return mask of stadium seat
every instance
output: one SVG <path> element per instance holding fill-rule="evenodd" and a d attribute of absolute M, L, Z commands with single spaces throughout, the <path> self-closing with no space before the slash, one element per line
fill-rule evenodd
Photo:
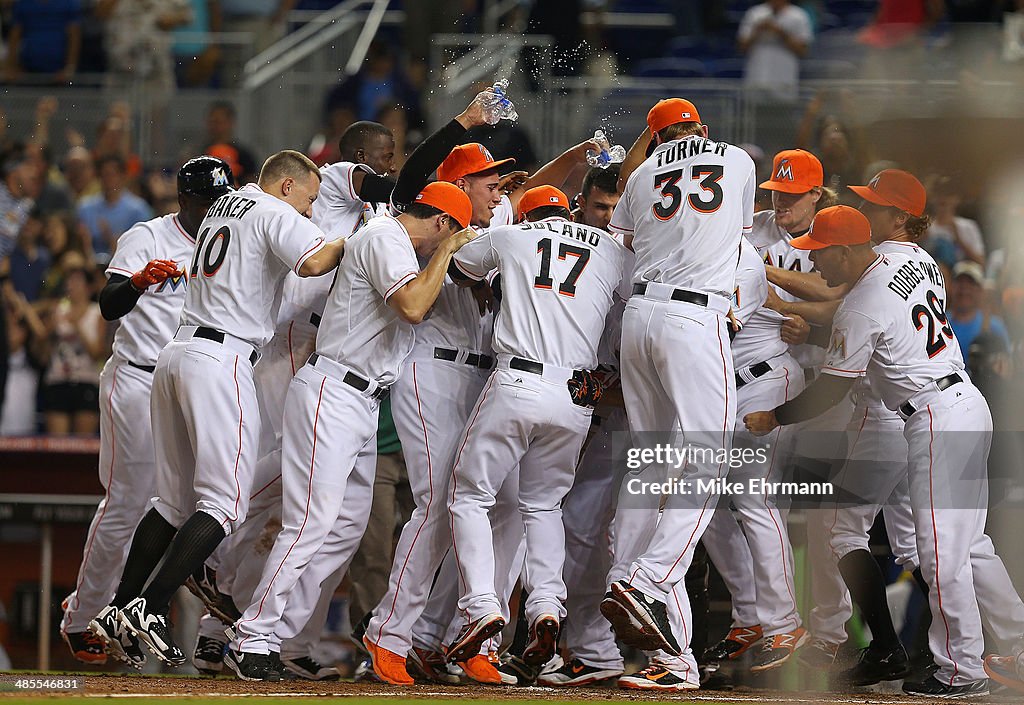
<path fill-rule="evenodd" d="M 681 78 L 692 77 L 706 77 L 708 73 L 704 63 L 698 60 L 673 57 L 650 59 L 638 62 L 633 73 L 639 77 L 677 77 Z"/>
<path fill-rule="evenodd" d="M 745 60 L 738 58 L 725 58 L 708 62 L 708 74 L 715 78 L 742 78 L 744 73 L 745 65 Z"/>

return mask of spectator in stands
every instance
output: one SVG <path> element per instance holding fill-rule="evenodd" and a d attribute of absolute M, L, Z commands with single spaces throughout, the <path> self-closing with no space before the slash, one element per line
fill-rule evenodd
<path fill-rule="evenodd" d="M 47 320 L 50 348 L 49 362 L 43 379 L 44 383 L 43 397 L 47 433 L 52 435 L 83 434 L 94 434 L 98 432 L 98 389 L 100 365 L 107 355 L 106 326 L 97 303 L 92 298 L 93 292 L 89 269 L 75 269 L 66 273 L 64 283 L 64 298 L 57 302 Z"/>
<path fill-rule="evenodd" d="M 75 146 L 70 149 L 65 156 L 63 163 L 63 173 L 69 187 L 74 205 L 79 205 L 83 200 L 100 193 L 100 186 L 96 173 L 92 154 L 84 146 Z"/>
<path fill-rule="evenodd" d="M 153 211 L 146 202 L 126 189 L 126 175 L 124 161 L 118 156 L 105 156 L 97 162 L 102 194 L 85 199 L 78 207 L 78 215 L 84 226 L 88 229 L 95 252 L 110 255 L 113 251 L 118 237 L 136 223 L 150 219 Z"/>
<path fill-rule="evenodd" d="M 26 153 L 29 160 L 33 162 L 40 177 L 40 189 L 36 202 L 36 207 L 41 214 L 46 215 L 53 213 L 70 211 L 74 209 L 74 201 L 70 190 L 65 180 L 58 169 L 54 168 L 51 151 L 48 146 L 36 143 L 27 143 L 26 148 Z"/>
<path fill-rule="evenodd" d="M 0 154 L 0 217 L 0 262 L 14 249 L 16 239 L 34 204 L 34 197 L 38 195 L 39 185 L 39 175 L 35 166 L 29 158 L 23 145 L 14 145 Z"/>
<path fill-rule="evenodd" d="M 356 121 L 354 104 L 350 102 L 339 102 L 329 107 L 325 113 L 325 121 L 324 128 L 313 137 L 307 151 L 309 156 L 316 164 L 321 166 L 339 161 L 340 155 L 338 144 L 341 136 L 350 125 Z M 396 160 L 399 155 L 396 142 Z"/>
<path fill-rule="evenodd" d="M 955 180 L 949 177 L 940 177 L 931 188 L 929 204 L 934 214 L 923 244 L 925 248 L 936 260 L 945 262 L 950 266 L 963 260 L 973 261 L 984 267 L 986 259 L 986 249 L 984 240 L 978 224 L 973 220 L 956 214 L 962 202 L 961 187 Z"/>
<path fill-rule="evenodd" d="M 800 59 L 805 55 L 813 38 L 810 18 L 803 9 L 786 0 L 769 0 L 751 7 L 743 16 L 737 36 L 739 49 L 747 57 L 744 73 L 744 86 L 768 98 L 789 102 L 795 101 L 797 97 Z"/>
<path fill-rule="evenodd" d="M 44 221 L 43 240 L 52 265 L 45 274 L 39 299 L 52 299 L 60 297 L 63 291 L 65 272 L 81 268 L 93 268 L 95 260 L 91 236 L 87 228 L 73 216 L 74 215 L 51 215 Z"/>
<path fill-rule="evenodd" d="M 192 20 L 189 24 L 176 28 L 174 32 L 175 41 L 172 49 L 175 57 L 175 73 L 178 87 L 215 87 L 219 85 L 217 73 L 217 68 L 221 59 L 221 49 L 215 36 L 209 34 L 222 32 L 222 10 L 220 0 L 190 0 Z"/>
<path fill-rule="evenodd" d="M 974 261 L 964 260 L 955 265 L 948 292 L 948 299 L 946 311 L 949 322 L 955 334 L 972 378 L 994 374 L 1001 378 L 1009 377 L 1010 347 L 1010 338 L 1005 325 L 1001 318 L 991 313 L 986 297 L 984 274 L 981 265 Z"/>
<path fill-rule="evenodd" d="M 15 291 L 31 302 L 38 300 L 42 292 L 44 279 L 51 266 L 51 258 L 49 252 L 41 243 L 44 227 L 44 220 L 38 209 L 34 209 L 21 229 L 15 249 L 10 253 L 10 281 Z"/>
<path fill-rule="evenodd" d="M 849 120 L 857 116 L 855 97 L 852 92 L 844 90 L 837 93 L 830 91 L 819 91 L 808 103 L 798 128 L 796 141 L 797 147 L 811 152 L 819 157 L 823 167 L 825 186 L 838 192 L 841 202 L 856 205 L 859 200 L 844 187 L 848 185 L 863 183 L 864 164 L 872 158 L 864 146 L 865 141 Z M 836 113 L 824 113 L 826 107 L 836 109 Z"/>
<path fill-rule="evenodd" d="M 255 181 L 259 166 L 251 150 L 235 138 L 237 115 L 233 104 L 227 101 L 216 101 L 208 107 L 206 119 L 206 143 L 200 152 L 223 159 L 230 165 L 239 186 Z"/>
<path fill-rule="evenodd" d="M 338 105 L 353 105 L 357 120 L 373 120 L 381 108 L 390 104 L 402 105 L 408 111 L 410 124 L 418 126 L 423 123 L 419 96 L 399 66 L 392 47 L 384 40 L 375 40 L 370 44 L 364 64 L 356 74 L 343 80 L 328 93 L 325 107 L 328 114 Z"/>
<path fill-rule="evenodd" d="M 47 330 L 32 305 L 18 293 L 11 295 L 0 295 L 6 308 L 7 328 L 7 344 L 6 353 L 8 369 L 5 387 L 0 397 L 3 401 L 0 413 L 0 436 L 21 436 L 34 435 L 37 431 L 37 393 L 40 374 L 45 365 L 45 350 Z"/>
<path fill-rule="evenodd" d="M 98 163 L 101 158 L 109 156 L 119 157 L 125 163 L 126 175 L 129 183 L 136 184 L 141 177 L 143 168 L 141 159 L 132 149 L 131 132 L 130 128 L 131 118 L 131 110 L 127 103 L 119 101 L 112 105 L 108 117 L 100 123 L 97 129 L 96 142 L 92 152 L 94 160 Z"/>
<path fill-rule="evenodd" d="M 15 0 L 12 12 L 12 23 L 8 37 L 7 72 L 8 81 L 16 81 L 23 72 L 38 75 L 50 75 L 57 83 L 68 83 L 76 72 L 81 48 L 81 29 L 79 24 L 82 12 L 80 0 Z"/>

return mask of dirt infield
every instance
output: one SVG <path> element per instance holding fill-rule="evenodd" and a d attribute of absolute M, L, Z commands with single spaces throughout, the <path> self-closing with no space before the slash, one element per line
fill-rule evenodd
<path fill-rule="evenodd" d="M 929 701 L 896 693 L 853 693 L 785 692 L 740 688 L 730 691 L 709 691 L 666 693 L 646 693 L 608 688 L 576 688 L 570 689 L 468 686 L 453 687 L 429 685 L 406 687 L 392 687 L 373 683 L 285 681 L 276 683 L 255 683 L 226 678 L 202 678 L 109 674 L 85 675 L 85 689 L 60 694 L 52 692 L 0 692 L 0 703 L 11 697 L 40 702 L 56 696 L 65 701 L 81 697 L 140 698 L 153 697 L 165 704 L 170 697 L 193 701 L 217 698 L 252 697 L 284 700 L 300 697 L 337 698 L 350 705 L 365 698 L 367 703 L 379 703 L 381 698 L 405 701 L 427 699 L 443 702 L 470 699 L 480 702 L 545 701 L 549 705 L 585 701 L 630 702 L 668 699 L 680 702 L 731 704 L 736 703 L 789 703 L 804 705 L 839 703 L 869 705 L 902 705 L 906 703 L 922 704 Z M 990 697 L 972 702 L 1021 703 L 1024 699 L 1008 695 Z"/>

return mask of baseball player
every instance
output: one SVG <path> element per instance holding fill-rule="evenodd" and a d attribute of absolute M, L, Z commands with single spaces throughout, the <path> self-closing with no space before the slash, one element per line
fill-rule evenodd
<path fill-rule="evenodd" d="M 646 119 L 655 146 L 649 157 L 630 175 L 609 227 L 636 253 L 632 295 L 624 312 L 621 360 L 623 394 L 634 442 L 641 443 L 642 433 L 682 431 L 685 446 L 698 451 L 684 469 L 688 481 L 723 477 L 726 467 L 707 458 L 729 450 L 736 402 L 735 381 L 726 320 L 734 284 L 741 236 L 751 229 L 755 186 L 753 161 L 740 148 L 710 140 L 694 105 L 674 97 L 656 104 Z M 705 494 L 670 496 L 659 522 L 656 507 L 649 508 L 639 525 L 629 527 L 639 551 L 626 579 L 615 581 L 600 608 L 621 640 L 637 648 L 664 650 L 675 660 L 669 664 L 659 663 L 637 675 L 638 679 L 665 688 L 685 689 L 699 687 L 696 663 L 687 643 L 690 632 L 689 605 L 682 582 L 697 543 L 712 516 L 717 497 Z M 652 463 L 639 471 L 641 478 L 664 481 L 668 468 Z M 687 352 L 687 365 L 679 364 L 681 350 Z"/>
<path fill-rule="evenodd" d="M 816 414 L 843 398 L 857 379 L 863 376 L 889 409 L 898 412 L 905 422 L 904 435 L 908 444 L 909 484 L 922 571 L 928 583 L 933 618 L 928 639 L 938 669 L 920 682 L 903 682 L 905 694 L 944 698 L 976 697 L 989 692 L 982 660 L 983 636 L 970 555 L 976 551 L 991 553 L 991 544 L 984 531 L 987 502 L 986 466 L 992 427 L 987 403 L 966 374 L 956 338 L 948 326 L 943 308 L 945 292 L 940 270 L 921 267 L 920 261 L 898 254 L 878 255 L 871 247 L 870 223 L 862 213 L 842 205 L 820 211 L 807 235 L 793 241 L 793 247 L 812 251 L 812 261 L 829 284 L 845 283 L 852 287 L 836 313 L 823 374 L 795 399 L 772 410 L 752 412 L 743 420 L 751 432 L 760 435 Z"/>
<path fill-rule="evenodd" d="M 406 684 L 413 681 L 404 667 L 389 671 L 384 664 L 401 665 L 406 655 L 417 671 L 429 678 L 445 680 L 443 657 L 433 648 L 412 645 L 415 626 L 426 605 L 434 576 L 452 543 L 443 507 L 459 436 L 480 393 L 494 360 L 486 351 L 480 308 L 470 289 L 447 278 L 430 319 L 415 330 L 416 344 L 394 389 L 392 412 L 405 456 L 416 506 L 398 541 L 388 589 L 368 623 L 363 642 L 371 652 L 376 674 L 387 683 Z M 586 143 L 572 148 L 541 169 L 523 185 L 520 172 L 514 172 L 511 193 L 503 193 L 499 169 L 515 160 L 495 160 L 486 148 L 476 143 L 456 145 L 469 127 L 484 123 L 479 100 L 474 100 L 467 109 L 417 148 L 404 165 L 392 198 L 392 207 L 399 212 L 436 168 L 439 180 L 453 183 L 468 195 L 473 206 L 473 227 L 479 230 L 512 223 L 516 207 L 525 187 L 565 178 L 585 156 Z M 443 570 L 434 585 L 437 621 L 427 629 L 442 634 L 453 617 L 444 596 L 454 590 L 454 574 Z M 474 658 L 460 666 L 474 680 L 498 682 L 501 675 L 484 659 Z M 498 525 L 514 518 L 514 504 L 492 517 Z M 514 523 L 507 530 L 508 542 L 520 540 L 523 530 Z M 437 589 L 449 580 L 452 591 Z"/>
<path fill-rule="evenodd" d="M 730 550 L 730 535 L 740 531 L 727 504 L 720 504 L 703 539 L 708 552 L 734 597 L 733 626 L 728 636 L 705 654 L 709 662 L 735 658 L 763 635 L 764 643 L 751 668 L 756 673 L 782 666 L 809 638 L 797 611 L 792 550 L 788 532 L 786 513 L 780 509 L 773 493 L 744 492 L 731 494 L 731 502 L 738 513 L 751 561 L 740 563 Z M 780 481 L 788 459 L 789 434 L 774 433 L 769 437 L 757 439 L 744 432 L 741 421 L 746 412 L 782 403 L 796 396 L 804 387 L 803 370 L 789 352 L 789 346 L 781 339 L 784 316 L 763 306 L 769 292 L 765 266 L 754 246 L 744 239 L 736 277 L 735 304 L 736 317 L 744 324 L 732 342 L 737 392 L 737 427 L 736 446 L 750 449 L 752 461 L 729 469 L 728 477 L 748 489 L 750 480 Z M 753 616 L 744 615 L 739 607 L 752 602 L 739 596 L 750 589 L 755 594 Z"/>
<path fill-rule="evenodd" d="M 290 273 L 285 280 L 275 334 L 254 370 L 262 423 L 260 459 L 256 465 L 247 526 L 227 539 L 208 562 L 214 563 L 220 586 L 232 594 L 234 604 L 248 605 L 260 577 L 260 566 L 241 565 L 256 541 L 261 538 L 266 521 L 281 516 L 281 440 L 283 411 L 288 385 L 295 373 L 313 350 L 317 329 L 334 275 L 304 278 Z M 338 142 L 342 161 L 320 168 L 322 181 L 319 196 L 313 205 L 311 219 L 329 238 L 349 236 L 376 214 L 379 203 L 387 200 L 395 182 L 389 175 L 393 168 L 395 144 L 390 130 L 378 123 L 358 121 L 347 129 Z M 287 640 L 282 647 L 282 666 L 301 677 L 318 680 L 337 677 L 337 670 L 317 663 L 309 653 L 322 629 L 322 620 L 311 619 L 299 640 Z M 293 596 L 289 617 L 296 621 L 316 610 L 324 612 L 344 572 L 336 571 L 326 583 L 300 587 L 301 594 L 312 596 L 305 602 Z M 216 620 L 206 620 L 196 647 L 202 670 L 219 672 L 226 639 Z M 234 579 L 240 567 L 242 580 Z"/>
<path fill-rule="evenodd" d="M 375 466 L 378 401 L 396 379 L 413 343 L 412 325 L 421 323 L 436 300 L 453 254 L 472 237 L 470 199 L 452 184 L 437 183 L 425 187 L 401 216 L 376 219 L 353 235 L 318 331 L 316 351 L 291 382 L 285 408 L 282 465 L 283 492 L 282 526 L 251 604 L 244 613 L 224 662 L 246 680 L 274 680 L 281 639 L 277 627 L 288 605 L 289 593 L 305 570 L 333 570 L 352 555 L 361 534 L 346 546 L 345 540 L 352 535 L 348 518 L 357 510 L 345 511 L 346 485 L 350 475 L 371 477 Z M 431 259 L 421 273 L 416 256 Z"/>
<path fill-rule="evenodd" d="M 190 259 L 202 218 L 215 200 L 232 188 L 233 176 L 228 164 L 220 159 L 205 156 L 188 160 L 177 174 L 179 213 L 163 216 L 132 227 L 121 236 L 107 270 L 108 281 L 100 295 L 101 310 L 106 320 L 121 320 L 113 341 L 113 353 L 100 376 L 101 406 L 99 477 L 105 493 L 90 527 L 75 589 L 66 599 L 61 631 L 75 658 L 87 663 L 103 663 L 108 659 L 101 640 L 88 631 L 89 624 L 112 597 L 116 586 L 113 578 L 124 564 L 129 538 L 153 493 L 155 478 L 153 440 L 149 416 L 150 389 L 158 353 L 171 338 L 184 300 L 188 277 L 182 268 Z M 130 664 L 139 666 L 145 655 L 133 650 Z M 112 654 L 125 659 L 126 652 L 115 647 Z"/>
<path fill-rule="evenodd" d="M 322 232 L 307 219 L 320 187 L 319 169 L 302 154 L 287 150 L 271 156 L 262 166 L 259 181 L 219 198 L 204 217 L 188 272 L 190 283 L 176 334 L 159 356 L 153 382 L 152 415 L 157 467 L 157 497 L 137 528 L 114 601 L 95 619 L 101 638 L 110 643 L 115 618 L 164 662 L 179 666 L 186 658 L 171 637 L 166 612 L 170 597 L 246 516 L 260 427 L 252 367 L 272 333 L 284 276 L 291 270 L 302 276 L 318 276 L 337 266 L 344 243 L 341 239 L 325 244 Z M 162 558 L 163 563 L 146 586 L 146 581 Z"/>
<path fill-rule="evenodd" d="M 624 249 L 604 231 L 570 222 L 568 198 L 553 186 L 528 189 L 519 206 L 530 223 L 491 230 L 455 257 L 455 264 L 465 275 L 479 280 L 496 267 L 502 276 L 503 312 L 496 323 L 494 343 L 498 363 L 473 411 L 456 456 L 449 503 L 454 544 L 462 587 L 459 606 L 468 621 L 447 651 L 448 660 L 455 662 L 479 652 L 480 645 L 506 624 L 495 588 L 495 571 L 487 512 L 506 477 L 519 465 L 519 505 L 526 531 L 526 615 L 530 625 L 530 640 L 521 658 L 529 665 L 540 666 L 554 655 L 560 621 L 564 618 L 565 587 L 562 578 L 565 542 L 559 505 L 572 484 L 573 474 L 598 395 L 589 388 L 596 382 L 587 371 L 597 366 L 596 350 L 615 291 L 621 279 Z M 551 330 L 562 331 L 559 339 L 546 334 Z"/>

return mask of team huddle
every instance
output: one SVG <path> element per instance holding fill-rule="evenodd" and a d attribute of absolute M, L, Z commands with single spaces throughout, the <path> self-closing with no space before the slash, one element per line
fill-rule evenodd
<path fill-rule="evenodd" d="M 100 300 L 104 318 L 121 321 L 102 377 L 100 479 L 107 491 L 91 525 L 75 591 L 65 600 L 61 631 L 76 658 L 96 664 L 111 658 L 141 668 L 149 653 L 172 667 L 186 663 L 166 617 L 173 594 L 184 584 L 206 604 L 192 663 L 208 674 L 227 666 L 244 680 L 338 678 L 338 671 L 313 658 L 332 595 L 349 568 L 369 519 L 377 456 L 378 410 L 388 395 L 416 505 L 397 542 L 386 594 L 354 631 L 378 679 L 397 686 L 419 682 L 565 686 L 600 684 L 655 691 L 695 690 L 714 665 L 748 656 L 754 673 L 776 669 L 794 657 L 853 686 L 903 679 L 906 694 L 953 698 L 986 695 L 990 679 L 1024 690 L 1024 607 L 985 531 L 991 417 L 944 315 L 945 287 L 937 264 L 916 243 L 927 225 L 924 188 L 912 174 L 889 168 L 855 191 L 860 208 L 836 205 L 817 157 L 800 149 L 776 154 L 771 179 L 758 185 L 751 157 L 735 146 L 712 140 L 693 103 L 676 97 L 658 102 L 618 171 L 592 167 L 575 208 L 560 188 L 594 143 L 582 142 L 529 176 L 463 136 L 486 117 L 481 99 L 425 140 L 393 178 L 394 139 L 379 123 L 355 122 L 338 144 L 343 161 L 319 169 L 301 153 L 282 150 L 265 161 L 257 182 L 235 189 L 229 164 L 209 156 L 194 157 L 178 171 L 179 212 L 137 225 L 120 237 Z M 859 478 L 860 502 L 823 502 L 806 512 L 814 608 L 805 624 L 797 609 L 786 501 L 773 490 L 795 465 L 831 462 L 831 477 Z M 890 617 L 881 570 L 868 549 L 868 532 L 881 511 L 897 561 L 929 595 L 932 668 L 916 678 Z M 732 629 L 700 654 L 691 647 L 694 619 L 685 579 L 701 544 L 732 596 Z M 628 469 L 615 466 L 613 438 L 628 435 L 636 448 L 662 443 L 687 451 L 681 468 L 648 453 Z M 873 637 L 855 662 L 839 670 L 836 658 L 855 604 Z M 718 487 L 640 501 L 629 488 L 671 480 L 674 487 Z M 620 643 L 646 652 L 648 667 L 626 675 Z M 269 522 L 281 524 L 265 561 L 255 550 Z M 983 627 L 1011 656 L 984 658 Z M 757 187 L 771 191 L 773 209 L 753 212 Z M 500 657 L 503 629 L 518 618 L 520 629 Z M 508 605 L 521 585 L 518 616 Z M 759 492 L 728 491 L 748 482 Z"/>

